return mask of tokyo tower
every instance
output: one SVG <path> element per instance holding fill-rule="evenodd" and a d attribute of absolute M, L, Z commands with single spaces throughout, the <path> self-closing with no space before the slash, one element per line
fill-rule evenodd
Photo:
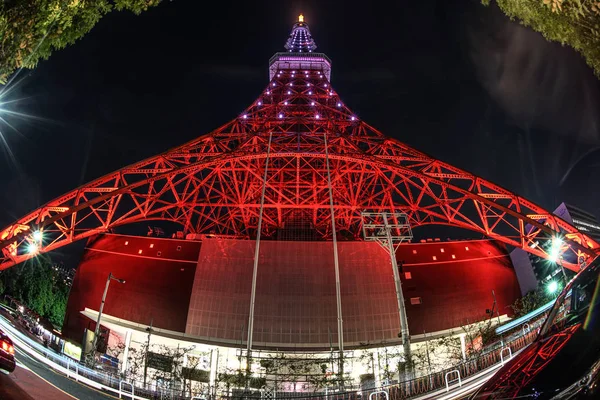
<path fill-rule="evenodd" d="M 269 61 L 269 83 L 254 102 L 237 117 L 214 131 L 163 153 L 120 169 L 64 194 L 22 217 L 0 231 L 0 269 L 5 269 L 41 254 L 124 225 L 154 220 L 178 223 L 187 234 L 246 239 L 277 238 L 289 225 L 302 224 L 313 234 L 312 240 L 333 240 L 334 253 L 336 240 L 362 240 L 362 211 L 405 213 L 411 227 L 441 224 L 470 230 L 545 258 L 556 258 L 556 253 L 564 255 L 563 266 L 577 272 L 597 256 L 599 244 L 567 222 L 532 202 L 493 183 L 429 156 L 397 140 L 385 136 L 354 113 L 331 85 L 332 62 L 326 55 L 319 52 L 305 20 L 301 15 L 294 25 L 283 52 L 276 53 Z"/>

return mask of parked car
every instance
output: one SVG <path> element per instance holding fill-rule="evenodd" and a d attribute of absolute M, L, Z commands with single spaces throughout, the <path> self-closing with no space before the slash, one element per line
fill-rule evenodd
<path fill-rule="evenodd" d="M 575 277 L 559 295 L 535 341 L 521 352 L 513 357 L 470 398 L 480 400 L 528 398 L 539 400 L 546 399 L 600 399 L 600 262 L 594 262 Z"/>
<path fill-rule="evenodd" d="M 14 347 L 12 341 L 4 332 L 0 330 L 0 369 L 9 372 L 13 372 L 16 365 L 14 355 Z"/>

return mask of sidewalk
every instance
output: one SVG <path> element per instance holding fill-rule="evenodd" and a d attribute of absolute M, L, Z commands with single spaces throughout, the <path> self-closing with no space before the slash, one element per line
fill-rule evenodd
<path fill-rule="evenodd" d="M 0 381 L 0 398 L 5 399 L 21 399 L 25 400 L 34 399 L 57 400 L 73 400 L 73 397 L 56 388 L 39 377 L 27 368 L 19 365 L 11 375 L 4 375 Z"/>

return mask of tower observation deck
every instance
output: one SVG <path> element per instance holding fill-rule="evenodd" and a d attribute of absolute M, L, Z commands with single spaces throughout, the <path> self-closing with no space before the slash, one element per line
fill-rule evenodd
<path fill-rule="evenodd" d="M 298 70 L 319 71 L 324 74 L 329 82 L 331 79 L 331 60 L 323 53 L 314 53 L 317 46 L 304 19 L 302 13 L 293 27 L 289 37 L 285 45 L 286 52 L 277 52 L 270 60 L 269 67 L 270 79 L 271 81 L 278 71 Z"/>

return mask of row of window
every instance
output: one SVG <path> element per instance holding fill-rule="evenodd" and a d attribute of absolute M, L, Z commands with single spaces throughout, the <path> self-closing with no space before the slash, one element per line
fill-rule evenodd
<path fill-rule="evenodd" d="M 412 252 L 412 254 L 417 254 L 417 250 L 415 249 L 413 249 Z M 440 248 L 440 252 L 443 253 L 445 252 L 444 248 Z M 465 246 L 465 250 L 468 251 L 469 251 L 469 247 L 467 246 Z M 455 258 L 454 256 L 453 254 L 453 258 Z M 435 257 L 434 255 L 434 259 L 435 261 Z"/>
<path fill-rule="evenodd" d="M 177 246 L 176 250 L 181 252 L 182 246 Z M 149 246 L 150 249 L 154 248 L 154 244 L 152 242 Z M 162 253 L 161 251 L 157 251 L 157 256 L 160 257 Z M 143 254 L 143 250 L 141 249 L 139 249 L 138 252 L 138 254 Z M 125 246 L 128 246 L 129 244 L 129 242 L 127 241 L 124 242 Z"/>

